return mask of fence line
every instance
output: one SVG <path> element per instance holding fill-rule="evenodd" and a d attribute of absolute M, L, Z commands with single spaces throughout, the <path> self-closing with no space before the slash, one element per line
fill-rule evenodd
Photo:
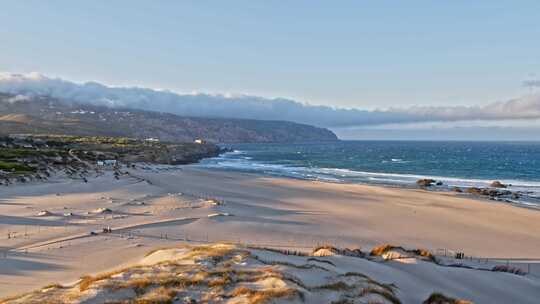
<path fill-rule="evenodd" d="M 211 239 L 207 232 L 203 238 L 193 235 L 190 237 L 188 233 L 180 234 L 160 233 L 160 235 L 156 235 L 148 233 L 143 233 L 137 230 L 129 230 L 125 232 L 113 232 L 105 233 L 101 233 L 98 235 L 125 238 L 130 238 L 134 237 L 141 238 L 157 239 L 174 242 L 181 242 L 202 244 L 219 243 L 219 242 L 258 247 L 292 249 L 305 253 L 310 253 L 312 249 L 318 246 L 332 244 L 336 242 L 320 241 L 323 240 L 314 238 L 311 245 L 304 245 L 296 243 L 292 240 L 289 244 L 272 242 L 253 242 L 249 240 L 243 240 L 239 238 L 223 239 Z M 475 267 L 485 270 L 491 270 L 496 266 L 505 266 L 509 268 L 519 269 L 523 273 L 535 275 L 540 275 L 540 258 L 516 258 L 494 257 L 484 257 L 464 256 L 458 259 L 456 255 L 459 251 L 442 248 L 438 248 L 431 251 L 435 257 L 446 262 L 442 266 Z M 24 249 L 20 249 L 4 247 L 0 249 L 0 258 L 7 258 L 10 252 L 29 253 Z M 72 241 L 71 238 L 66 240 L 61 240 L 56 243 L 61 243 L 65 241 Z M 78 236 L 78 238 L 83 238 L 87 236 Z M 454 262 L 449 264 L 448 262 Z"/>
<path fill-rule="evenodd" d="M 454 254 L 459 251 L 441 248 L 432 251 L 434 256 L 440 259 L 452 260 L 456 263 L 448 264 L 438 264 L 442 266 L 457 266 L 462 263 L 461 267 L 474 266 L 480 266 L 484 265 L 484 268 L 480 267 L 477 269 L 484 270 L 492 270 L 494 266 L 504 265 L 508 267 L 512 266 L 520 269 L 523 273 L 536 275 L 540 275 L 540 258 L 503 258 L 465 256 L 461 259 L 456 259 Z M 137 237 L 159 239 L 167 241 L 194 243 L 202 244 L 217 243 L 221 242 L 249 246 L 272 248 L 294 249 L 305 253 L 309 253 L 315 248 L 319 246 L 326 245 L 332 243 L 316 241 L 311 245 L 303 245 L 291 243 L 287 244 L 270 242 L 255 242 L 237 239 L 209 239 L 207 233 L 206 238 L 189 237 L 186 233 L 185 235 L 164 234 L 158 235 L 146 234 L 135 231 L 119 234 L 113 232 L 112 234 L 120 237 L 133 236 Z M 439 253 L 444 252 L 444 254 Z"/>

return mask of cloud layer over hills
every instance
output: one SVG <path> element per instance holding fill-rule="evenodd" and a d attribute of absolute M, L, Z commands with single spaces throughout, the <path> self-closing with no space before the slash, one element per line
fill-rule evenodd
<path fill-rule="evenodd" d="M 484 106 L 456 107 L 424 107 L 394 108 L 383 110 L 369 111 L 354 109 L 345 109 L 322 106 L 307 105 L 293 100 L 281 98 L 270 99 L 256 96 L 242 95 L 231 96 L 227 95 L 198 93 L 194 94 L 180 94 L 175 92 L 134 87 L 112 87 L 93 82 L 81 84 L 57 78 L 50 78 L 37 73 L 21 74 L 0 73 L 0 91 L 22 96 L 43 95 L 75 102 L 96 104 L 114 107 L 126 107 L 172 113 L 185 116 L 193 116 L 279 120 L 285 120 L 325 127 L 343 127 L 425 122 L 445 122 L 479 120 L 499 120 L 540 119 L 540 94 L 534 94 L 502 102 L 496 102 Z"/>

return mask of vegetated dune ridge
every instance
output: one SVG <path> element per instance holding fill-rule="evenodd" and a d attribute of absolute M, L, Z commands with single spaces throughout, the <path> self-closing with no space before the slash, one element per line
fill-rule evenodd
<path fill-rule="evenodd" d="M 103 166 L 96 165 L 101 162 L 104 166 L 106 160 L 113 160 L 115 165 L 117 161 L 122 163 L 145 162 L 156 164 L 178 164 L 195 163 L 204 158 L 217 156 L 224 151 L 216 145 L 207 143 L 171 143 L 155 141 L 146 141 L 127 138 L 109 137 L 57 136 L 0 136 L 0 185 L 8 185 L 14 182 L 24 182 L 36 180 L 45 180 L 52 174 L 64 171 L 68 176 L 85 181 L 87 176 L 93 172 L 98 173 Z"/>
<path fill-rule="evenodd" d="M 383 262 L 379 256 L 345 256 L 333 253 L 334 248 L 324 247 L 316 249 L 309 256 L 293 252 L 270 250 L 226 244 L 212 244 L 201 246 L 181 246 L 177 248 L 161 249 L 150 252 L 136 265 L 92 276 L 83 276 L 77 283 L 67 286 L 51 284 L 33 292 L 4 300 L 2 303 L 155 303 L 354 303 L 379 303 L 384 304 L 421 303 L 418 299 L 432 279 L 457 280 L 447 283 L 470 289 L 476 288 L 481 299 L 496 299 L 481 303 L 511 303 L 535 303 L 534 288 L 540 287 L 539 282 L 512 275 L 501 275 L 465 269 L 447 269 L 443 272 L 431 263 L 418 256 L 409 257 L 403 263 L 414 264 L 422 271 L 414 273 L 402 272 L 400 263 Z M 424 299 L 423 303 L 472 303 L 465 300 L 459 300 L 434 292 Z M 507 290 L 492 288 L 489 293 L 480 295 L 489 285 L 504 286 Z M 405 284 L 408 280 L 417 284 Z"/>
<path fill-rule="evenodd" d="M 152 137 L 165 141 L 177 142 L 182 141 L 192 141 L 198 138 L 217 143 L 260 142 L 285 142 L 334 141 L 338 140 L 336 135 L 330 130 L 302 124 L 284 121 L 191 117 L 182 117 L 174 114 L 148 111 L 125 108 L 112 108 L 61 100 L 45 96 L 41 97 L 27 97 L 22 100 L 17 100 L 16 96 L 0 92 L 0 134 L 54 134 L 88 136 L 110 136 L 131 137 L 141 139 Z"/>
<path fill-rule="evenodd" d="M 0 296 L 14 296 L 56 282 L 69 287 L 83 275 L 133 266 L 151 249 L 189 244 L 224 242 L 239 242 L 265 247 L 310 251 L 319 244 L 331 244 L 337 247 L 368 248 L 385 243 L 401 245 L 407 248 L 448 248 L 483 257 L 534 257 L 538 253 L 540 212 L 533 210 L 420 190 L 408 190 L 356 185 L 331 184 L 200 169 L 192 166 L 140 166 L 115 180 L 113 172 L 105 171 L 96 176 L 88 176 L 88 183 L 68 178 L 52 178 L 46 183 L 3 186 L 0 192 L 0 234 L 2 241 L 0 251 Z M 397 284 L 395 295 L 404 303 L 420 303 L 437 291 L 453 298 L 472 300 L 477 303 L 535 303 L 540 295 L 538 268 L 525 275 L 488 271 L 498 264 L 481 262 L 471 264 L 486 271 L 437 265 L 428 260 L 413 256 L 385 262 L 337 255 L 330 261 L 344 271 L 361 273 L 382 284 Z M 304 283 L 313 287 L 308 281 L 311 275 L 307 275 Z M 381 253 L 391 258 L 395 254 L 390 252 Z M 301 259 L 301 263 L 320 263 Z M 277 253 L 270 260 L 279 259 Z M 111 233 L 102 230 L 110 227 Z"/>

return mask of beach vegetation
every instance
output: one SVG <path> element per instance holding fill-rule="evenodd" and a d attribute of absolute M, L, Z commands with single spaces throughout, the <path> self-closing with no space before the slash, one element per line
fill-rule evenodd
<path fill-rule="evenodd" d="M 259 290 L 251 289 L 245 286 L 241 286 L 231 291 L 231 296 L 236 297 L 242 296 L 246 296 L 249 304 L 257 304 L 268 303 L 270 300 L 280 298 L 292 298 L 296 296 L 301 297 L 300 293 L 298 290 L 291 288 L 280 288 Z"/>
<path fill-rule="evenodd" d="M 385 289 L 383 289 L 372 287 L 365 287 L 367 288 L 363 288 L 360 294 L 361 296 L 372 295 L 377 295 L 385 299 L 393 304 L 401 304 L 401 300 L 395 295 L 393 291 L 389 291 Z"/>
<path fill-rule="evenodd" d="M 424 304 L 473 304 L 472 302 L 464 300 L 457 299 L 450 297 L 438 292 L 435 292 L 430 295 L 423 303 Z"/>
<path fill-rule="evenodd" d="M 496 265 L 498 266 L 494 266 L 491 270 L 495 272 L 505 272 L 520 275 L 524 275 L 527 273 L 518 267 L 515 267 L 507 265 Z"/>

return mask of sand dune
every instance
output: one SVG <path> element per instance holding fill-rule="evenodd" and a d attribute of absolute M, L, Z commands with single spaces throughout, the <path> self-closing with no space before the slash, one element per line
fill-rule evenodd
<path fill-rule="evenodd" d="M 448 294 L 457 294 L 474 299 L 479 303 L 537 303 L 540 282 L 525 277 L 507 274 L 439 266 L 417 257 L 408 258 L 406 262 L 396 261 L 384 261 L 372 256 L 358 257 L 335 255 L 314 258 L 309 255 L 299 256 L 257 248 L 223 244 L 214 244 L 202 246 L 181 246 L 177 248 L 154 250 L 133 266 L 106 273 L 84 277 L 74 284 L 65 286 L 57 284 L 49 285 L 34 292 L 9 299 L 4 303 L 39 303 L 45 301 L 64 303 L 101 303 L 107 301 L 126 303 L 130 301 L 145 303 L 201 303 L 387 303 L 391 304 L 408 303 L 421 303 L 441 289 Z M 492 286 L 506 286 L 503 290 Z M 458 303 L 470 303 L 464 300 Z"/>

